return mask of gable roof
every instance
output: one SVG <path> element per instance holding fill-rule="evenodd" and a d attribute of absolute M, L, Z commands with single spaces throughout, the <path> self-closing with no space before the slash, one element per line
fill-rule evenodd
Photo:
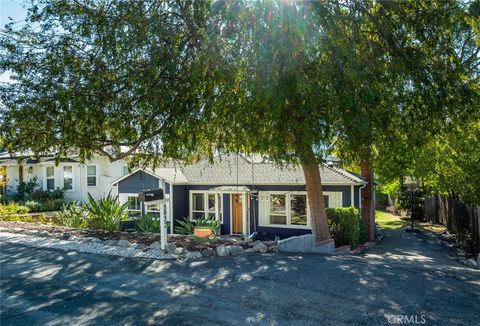
<path fill-rule="evenodd" d="M 266 158 L 260 159 L 255 156 L 253 160 L 247 158 L 242 155 L 226 155 L 215 157 L 213 163 L 207 160 L 204 160 L 194 164 L 183 166 L 174 175 L 184 183 L 193 184 L 229 185 L 236 184 L 244 185 L 259 184 L 305 184 L 304 174 L 302 168 L 298 166 L 288 166 L 282 167 L 273 163 Z M 332 185 L 337 184 L 365 184 L 364 180 L 346 171 L 336 167 L 325 165 L 320 165 L 319 167 L 322 179 L 322 184 L 328 184 Z M 168 177 L 172 181 L 172 174 Z"/>

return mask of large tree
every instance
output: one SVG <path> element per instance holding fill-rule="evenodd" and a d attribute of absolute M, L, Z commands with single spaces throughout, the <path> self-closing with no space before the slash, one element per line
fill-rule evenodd
<path fill-rule="evenodd" d="M 0 72 L 9 72 L 13 83 L 0 85 L 1 130 L 7 151 L 32 149 L 37 154 L 54 150 L 60 155 L 64 155 L 71 149 L 77 150 L 82 158 L 88 158 L 95 152 L 116 160 L 137 152 L 148 153 L 150 158 L 156 158 L 155 153 L 161 151 L 170 130 L 184 128 L 201 110 L 203 99 L 209 92 L 201 49 L 204 28 L 209 12 L 210 3 L 201 1 L 127 1 L 63 0 L 57 1 L 42 0 L 33 2 L 25 21 L 8 23 L 0 34 Z M 169 144 L 176 140 L 170 137 Z"/>

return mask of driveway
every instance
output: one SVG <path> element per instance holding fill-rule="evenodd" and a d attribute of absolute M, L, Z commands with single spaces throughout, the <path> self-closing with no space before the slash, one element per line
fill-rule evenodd
<path fill-rule="evenodd" d="M 149 324 L 188 325 L 245 324 L 252 323 L 282 325 L 331 325 L 354 324 L 373 325 L 412 322 L 414 317 L 417 323 L 431 325 L 480 325 L 480 271 L 467 268 L 455 261 L 453 253 L 432 234 L 408 234 L 400 230 L 390 230 L 382 243 L 363 256 L 333 257 L 313 255 L 248 255 L 203 260 L 185 263 L 122 258 L 53 250 L 45 248 L 30 248 L 17 244 L 1 243 L 1 325 L 27 325 L 102 324 L 134 325 Z"/>

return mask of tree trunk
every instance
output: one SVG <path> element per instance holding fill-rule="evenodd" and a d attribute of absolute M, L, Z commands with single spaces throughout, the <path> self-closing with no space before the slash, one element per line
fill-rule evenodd
<path fill-rule="evenodd" d="M 361 214 L 363 222 L 365 226 L 365 233 L 367 241 L 373 241 L 375 236 L 375 218 L 374 195 L 374 173 L 373 166 L 371 161 L 361 161 L 361 174 L 367 183 L 365 188 L 362 190 L 361 207 Z"/>
<path fill-rule="evenodd" d="M 313 151 L 311 150 L 300 158 L 301 163 L 304 173 L 308 200 L 310 211 L 312 232 L 315 236 L 317 241 L 331 239 L 328 227 L 325 205 L 320 175 L 319 166 L 315 159 Z"/>

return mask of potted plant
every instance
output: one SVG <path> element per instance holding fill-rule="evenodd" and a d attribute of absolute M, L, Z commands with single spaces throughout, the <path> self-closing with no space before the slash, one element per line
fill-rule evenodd
<path fill-rule="evenodd" d="M 215 237 L 218 230 L 220 226 L 220 222 L 216 220 L 213 218 L 204 218 L 206 217 L 199 219 L 195 220 L 194 235 L 195 236 L 199 238 L 209 238 L 211 239 Z"/>

